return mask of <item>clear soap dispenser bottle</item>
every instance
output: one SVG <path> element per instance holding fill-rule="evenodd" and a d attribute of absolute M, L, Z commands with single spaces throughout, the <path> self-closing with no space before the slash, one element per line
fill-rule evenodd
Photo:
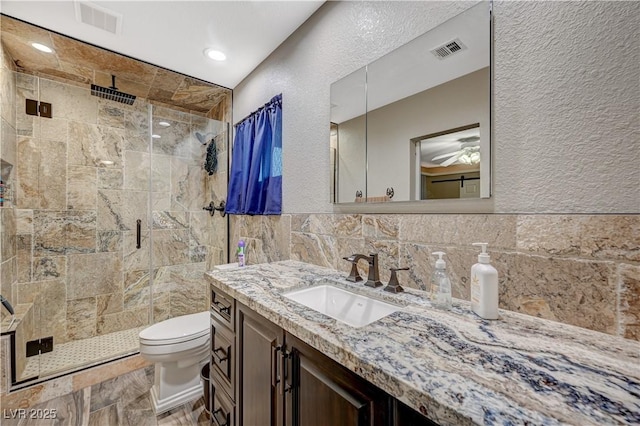
<path fill-rule="evenodd" d="M 490 263 L 490 257 L 486 251 L 488 243 L 473 243 L 473 246 L 482 246 L 482 252 L 478 256 L 478 263 L 474 264 L 471 269 L 471 305 L 473 312 L 485 319 L 493 320 L 498 319 L 498 272 Z"/>
<path fill-rule="evenodd" d="M 435 270 L 431 278 L 431 301 L 433 306 L 439 309 L 449 310 L 452 306 L 451 285 L 450 280 L 446 272 L 446 263 L 442 257 L 446 254 L 443 252 L 433 252 L 432 254 L 439 257 L 435 264 Z"/>

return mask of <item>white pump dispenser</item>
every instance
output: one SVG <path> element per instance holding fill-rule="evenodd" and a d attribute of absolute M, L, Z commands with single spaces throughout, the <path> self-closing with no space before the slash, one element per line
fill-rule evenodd
<path fill-rule="evenodd" d="M 452 305 L 451 284 L 446 272 L 446 263 L 442 257 L 446 254 L 443 252 L 433 252 L 432 254 L 439 257 L 435 264 L 435 269 L 431 279 L 431 287 L 430 298 L 433 306 L 437 308 L 447 310 L 451 309 Z"/>
<path fill-rule="evenodd" d="M 498 319 L 498 272 L 490 263 L 490 256 L 486 251 L 488 243 L 473 243 L 472 245 L 482 247 L 482 251 L 478 256 L 478 263 L 474 264 L 471 269 L 471 305 L 473 312 L 485 319 Z"/>

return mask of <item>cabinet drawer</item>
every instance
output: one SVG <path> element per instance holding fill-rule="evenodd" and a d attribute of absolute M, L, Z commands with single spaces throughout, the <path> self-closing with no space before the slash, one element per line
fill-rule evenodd
<path fill-rule="evenodd" d="M 211 376 L 220 383 L 231 396 L 235 396 L 235 360 L 236 356 L 234 335 L 224 326 L 213 317 L 211 323 Z"/>
<path fill-rule="evenodd" d="M 235 426 L 235 407 L 233 403 L 222 389 L 217 389 L 215 385 L 211 385 L 211 395 L 212 393 L 211 402 L 212 406 L 211 411 L 211 424 L 215 426 Z"/>
<path fill-rule="evenodd" d="M 233 331 L 235 331 L 235 300 L 222 291 L 212 286 L 211 287 L 211 313 L 224 324 L 225 324 Z"/>

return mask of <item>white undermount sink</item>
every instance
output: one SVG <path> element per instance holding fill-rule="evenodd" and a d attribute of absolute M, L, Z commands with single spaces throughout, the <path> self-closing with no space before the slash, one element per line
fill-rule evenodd
<path fill-rule="evenodd" d="M 310 308 L 354 327 L 360 327 L 371 323 L 401 309 L 401 307 L 362 295 L 351 292 L 328 284 L 311 287 L 282 294 L 288 298 Z"/>

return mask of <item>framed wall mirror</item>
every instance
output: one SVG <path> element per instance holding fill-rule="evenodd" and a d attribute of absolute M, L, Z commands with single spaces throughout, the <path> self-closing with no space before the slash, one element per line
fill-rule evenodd
<path fill-rule="evenodd" d="M 337 159 L 331 170 L 336 180 L 333 199 L 335 203 L 398 201 L 425 201 L 445 198 L 489 198 L 491 191 L 491 131 L 490 127 L 491 33 L 490 2 L 481 2 L 406 44 L 331 85 L 331 124 Z M 454 197 L 454 190 L 439 190 L 437 184 L 441 188 L 464 185 Z M 469 160 L 474 164 L 463 164 Z"/>

